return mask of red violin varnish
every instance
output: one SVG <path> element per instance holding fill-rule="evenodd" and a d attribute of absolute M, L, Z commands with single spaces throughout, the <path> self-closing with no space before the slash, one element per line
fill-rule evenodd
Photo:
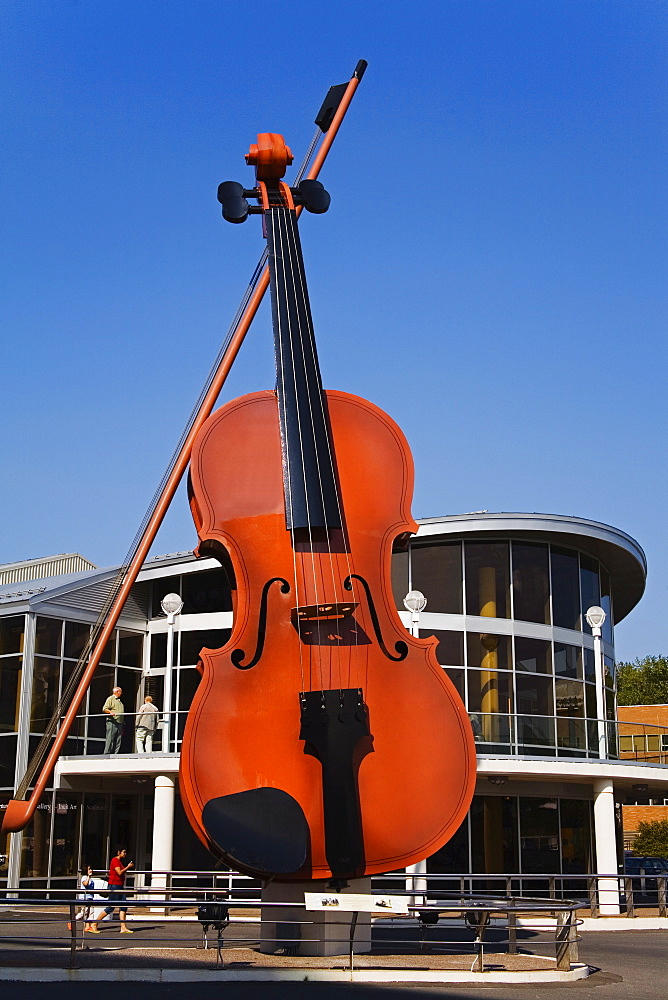
<path fill-rule="evenodd" d="M 268 242 L 277 379 L 276 390 L 252 393 L 227 404 L 207 418 L 193 448 L 190 478 L 191 509 L 200 539 L 199 552 L 215 554 L 228 569 L 235 593 L 234 629 L 225 648 L 201 651 L 202 679 L 189 712 L 182 745 L 180 787 L 183 804 L 200 840 L 229 864 L 251 874 L 281 879 L 346 878 L 388 871 L 421 860 L 439 849 L 459 827 L 469 807 L 475 782 L 475 750 L 467 712 L 435 655 L 436 639 L 417 639 L 408 634 L 395 609 L 390 582 L 391 551 L 396 538 L 418 530 L 410 512 L 413 481 L 412 457 L 400 429 L 380 408 L 354 395 L 322 389 L 294 205 L 318 213 L 328 210 L 329 197 L 318 181 L 303 181 L 293 191 L 281 179 L 293 156 L 280 135 L 264 133 L 246 157 L 256 168 L 256 187 L 250 191 L 231 181 L 218 188 L 225 218 L 236 223 L 261 212 Z"/>

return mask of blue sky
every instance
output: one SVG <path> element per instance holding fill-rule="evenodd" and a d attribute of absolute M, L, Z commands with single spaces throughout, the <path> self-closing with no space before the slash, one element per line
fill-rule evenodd
<path fill-rule="evenodd" d="M 0 497 L 0 562 L 76 550 L 103 566 L 123 558 L 227 329 L 263 245 L 257 219 L 235 228 L 222 222 L 214 192 L 222 179 L 252 180 L 242 157 L 258 131 L 282 131 L 299 160 L 314 131 L 313 118 L 329 85 L 346 80 L 360 57 L 370 66 L 321 177 L 333 197 L 328 215 L 303 219 L 302 234 L 325 385 L 366 396 L 390 412 L 406 432 L 416 462 L 416 517 L 483 509 L 573 514 L 615 525 L 639 539 L 650 561 L 647 596 L 616 632 L 620 659 L 668 651 L 666 509 L 666 5 L 612 0 L 480 0 L 241 3 L 201 0 L 4 0 L 1 10 L 0 79 L 3 113 L 1 213 L 3 364 L 1 404 L 3 487 Z M 264 307 L 240 355 L 222 398 L 274 385 L 269 310 Z M 184 496 L 178 495 L 154 551 L 187 550 L 196 542 Z"/>

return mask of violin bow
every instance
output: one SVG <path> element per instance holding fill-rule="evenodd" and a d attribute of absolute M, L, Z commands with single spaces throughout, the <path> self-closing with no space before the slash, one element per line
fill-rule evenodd
<path fill-rule="evenodd" d="M 2 825 L 2 832 L 17 832 L 25 828 L 33 816 L 108 642 L 189 463 L 193 444 L 203 424 L 213 410 L 226 379 L 269 285 L 269 270 L 264 253 L 260 260 L 226 338 L 165 473 L 132 544 L 128 554 L 115 579 L 103 608 L 69 682 L 21 781 L 7 806 Z M 360 59 L 348 83 L 331 87 L 315 120 L 317 129 L 296 180 L 300 181 L 320 136 L 324 137 L 305 178 L 316 180 L 366 69 L 367 62 Z M 25 797 L 38 771 L 39 775 L 27 800 Z M 296 211 L 301 215 L 302 205 Z"/>

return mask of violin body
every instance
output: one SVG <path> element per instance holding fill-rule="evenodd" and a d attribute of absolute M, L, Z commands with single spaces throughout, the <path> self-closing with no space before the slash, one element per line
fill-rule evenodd
<path fill-rule="evenodd" d="M 200 840 L 230 865 L 255 875 L 298 880 L 380 873 L 417 862 L 439 849 L 459 827 L 470 805 L 475 779 L 475 752 L 469 720 L 458 693 L 435 657 L 436 640 L 409 636 L 394 606 L 390 573 L 394 539 L 418 529 L 410 514 L 414 467 L 406 441 L 396 424 L 372 403 L 340 391 L 324 393 L 343 517 L 343 528 L 297 536 L 286 530 L 281 436 L 276 392 L 264 391 L 235 399 L 211 415 L 199 435 L 191 461 L 191 507 L 200 539 L 200 552 L 217 552 L 235 579 L 234 630 L 225 648 L 201 651 L 202 678 L 189 712 L 182 745 L 180 787 L 183 805 Z M 333 717 L 348 735 L 342 738 L 331 732 Z"/>
<path fill-rule="evenodd" d="M 460 825 L 470 804 L 475 781 L 475 749 L 465 707 L 435 656 L 436 641 L 410 637 L 396 612 L 391 587 L 391 552 L 396 539 L 418 529 L 409 511 L 413 485 L 412 457 L 402 433 L 387 415 L 367 401 L 342 392 L 326 392 L 322 386 L 297 223 L 297 204 L 318 215 L 329 208 L 330 197 L 318 181 L 306 180 L 291 188 L 281 179 L 293 156 L 278 133 L 261 133 L 245 159 L 256 168 L 256 187 L 248 191 L 236 182 L 221 183 L 218 194 L 226 220 L 240 224 L 250 213 L 261 214 L 268 248 L 277 390 L 252 394 L 230 402 L 207 419 L 193 444 L 189 502 L 200 539 L 199 553 L 214 553 L 229 572 L 235 596 L 233 632 L 224 649 L 201 651 L 202 679 L 189 711 L 181 750 L 180 791 L 191 824 L 204 843 L 228 864 L 250 874 L 278 880 L 345 879 L 389 871 L 422 860 L 440 848 Z"/>

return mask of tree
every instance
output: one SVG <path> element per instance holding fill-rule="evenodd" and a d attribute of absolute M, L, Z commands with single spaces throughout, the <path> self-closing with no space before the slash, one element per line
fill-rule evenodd
<path fill-rule="evenodd" d="M 623 706 L 649 704 L 668 704 L 668 657 L 662 656 L 647 656 L 642 659 L 638 658 L 632 662 L 622 662 L 617 665 L 617 682 L 618 704 Z"/>
<path fill-rule="evenodd" d="M 645 856 L 650 857 L 659 856 L 668 857 L 668 819 L 651 821 L 640 821 L 638 831 L 633 843 L 633 854 L 637 856 Z"/>

